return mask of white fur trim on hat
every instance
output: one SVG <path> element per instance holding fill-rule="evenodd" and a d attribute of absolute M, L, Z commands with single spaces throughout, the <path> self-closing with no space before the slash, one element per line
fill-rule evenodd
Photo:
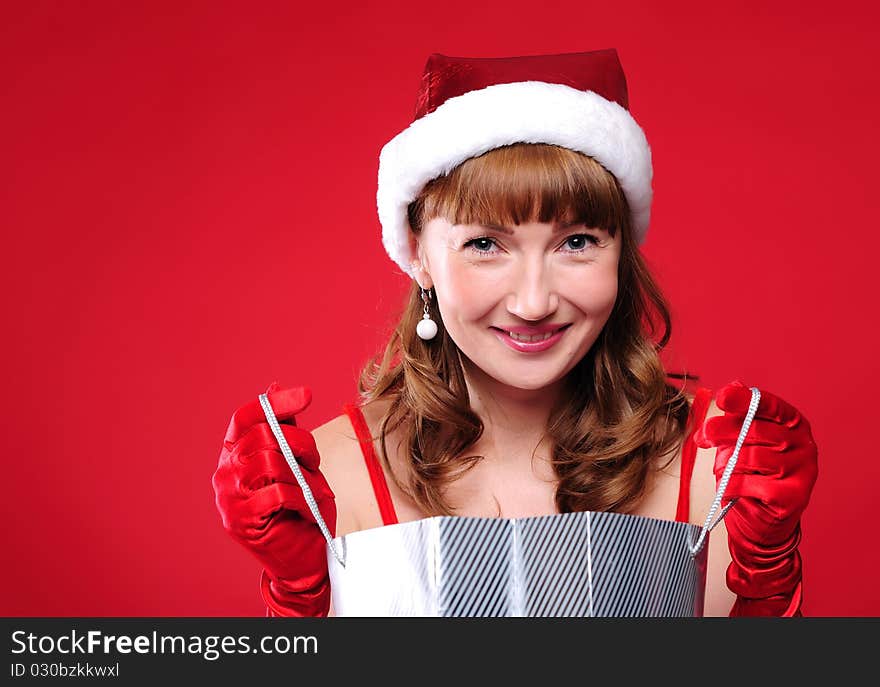
<path fill-rule="evenodd" d="M 625 108 L 591 91 L 582 91 L 565 85 L 538 81 L 524 81 L 492 85 L 450 98 L 431 112 L 416 120 L 383 147 L 379 157 L 377 208 L 382 230 L 382 241 L 389 255 L 410 277 L 414 277 L 410 264 L 408 208 L 427 182 L 450 171 L 462 162 L 494 148 L 519 142 L 554 144 L 590 155 L 615 176 L 626 196 L 631 212 L 636 243 L 642 244 L 649 224 L 652 196 L 652 170 L 651 151 L 644 132 Z"/>

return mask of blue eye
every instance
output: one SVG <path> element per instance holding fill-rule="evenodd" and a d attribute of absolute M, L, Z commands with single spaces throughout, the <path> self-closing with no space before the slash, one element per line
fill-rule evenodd
<path fill-rule="evenodd" d="M 588 234 L 576 234 L 566 239 L 566 243 L 575 239 L 587 239 L 589 244 L 590 243 L 595 246 L 598 242 L 598 240 L 595 236 Z M 581 252 L 586 249 L 586 245 L 578 249 L 575 249 L 575 252 Z"/>
<path fill-rule="evenodd" d="M 490 237 L 478 237 L 467 241 L 463 246 L 472 252 L 482 255 L 492 255 L 495 253 L 487 249 L 495 244 L 495 239 Z M 586 243 L 581 247 L 576 247 L 566 252 L 574 254 L 580 254 L 585 252 L 589 246 L 598 244 L 598 239 L 594 236 L 590 234 L 574 234 L 566 239 L 565 244 L 580 239 L 585 239 Z"/>
<path fill-rule="evenodd" d="M 483 244 L 485 247 L 485 242 L 494 243 L 494 239 L 483 237 L 479 238 L 471 239 L 464 244 L 464 247 L 469 248 L 474 251 L 479 253 L 486 252 L 485 250 L 474 247 L 479 243 Z"/>

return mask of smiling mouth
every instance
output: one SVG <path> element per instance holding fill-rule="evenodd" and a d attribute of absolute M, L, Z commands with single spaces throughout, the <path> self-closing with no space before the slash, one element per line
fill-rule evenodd
<path fill-rule="evenodd" d="M 516 341 L 519 341 L 525 343 L 537 343 L 548 339 L 557 333 L 570 327 L 572 323 L 570 323 L 552 331 L 534 335 L 526 335 L 514 333 L 497 327 L 490 327 L 490 328 L 504 333 Z"/>

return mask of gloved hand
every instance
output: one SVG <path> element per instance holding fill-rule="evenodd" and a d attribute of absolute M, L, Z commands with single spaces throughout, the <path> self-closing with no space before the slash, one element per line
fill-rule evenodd
<path fill-rule="evenodd" d="M 722 501 L 722 506 L 738 496 L 737 501 L 725 515 L 729 549 L 732 557 L 726 576 L 728 588 L 738 595 L 729 616 L 801 616 L 802 564 L 798 548 L 801 538 L 801 515 L 807 506 L 818 474 L 817 449 L 808 420 L 791 404 L 762 389 L 760 403 L 741 449 Z M 751 390 L 738 380 L 721 388 L 716 395 L 716 404 L 725 414 L 707 419 L 694 435 L 695 443 L 702 448 L 717 447 L 714 471 L 717 485 L 732 454 L 751 400 Z"/>
<path fill-rule="evenodd" d="M 323 617 L 329 613 L 330 587 L 325 539 L 267 421 L 259 400 L 255 399 L 235 411 L 227 429 L 217 468 L 212 478 L 216 504 L 226 531 L 254 555 L 263 566 L 260 585 L 268 616 Z M 302 386 L 281 390 L 276 381 L 267 390 L 268 398 L 285 437 L 315 498 L 319 510 L 331 534 L 335 536 L 337 514 L 334 495 L 319 468 L 320 459 L 313 436 L 309 431 L 296 426 L 295 416 L 305 410 L 311 402 L 311 390 Z"/>

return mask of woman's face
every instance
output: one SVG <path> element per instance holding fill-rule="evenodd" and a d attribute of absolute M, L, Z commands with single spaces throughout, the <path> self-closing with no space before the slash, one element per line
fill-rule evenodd
<path fill-rule="evenodd" d="M 579 225 L 557 226 L 547 223 L 529 223 L 507 228 L 478 225 L 453 225 L 441 217 L 428 220 L 419 237 L 411 236 L 421 263 L 415 274 L 422 288 L 434 288 L 437 304 L 450 337 L 470 361 L 497 381 L 521 389 L 540 389 L 563 378 L 591 348 L 609 317 L 617 298 L 620 233 L 614 238 L 607 231 Z M 551 338 L 556 342 L 542 350 L 519 350 L 503 331 L 515 327 L 550 327 L 553 331 L 566 324 L 567 328 Z"/>

